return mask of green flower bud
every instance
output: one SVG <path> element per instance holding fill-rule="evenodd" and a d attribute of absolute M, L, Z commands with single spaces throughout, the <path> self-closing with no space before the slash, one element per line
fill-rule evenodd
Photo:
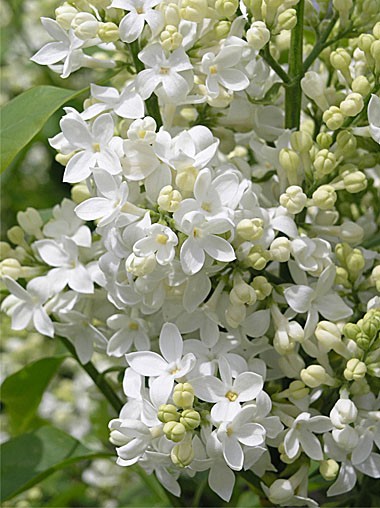
<path fill-rule="evenodd" d="M 366 77 L 364 76 L 357 76 L 353 81 L 351 87 L 353 91 L 353 92 L 358 93 L 364 97 L 368 95 L 371 91 L 372 87 L 370 83 Z"/>
<path fill-rule="evenodd" d="M 273 289 L 273 287 L 272 286 L 264 276 L 256 276 L 251 283 L 252 286 L 255 290 L 257 297 L 259 301 L 263 300 L 268 297 L 271 293 Z"/>
<path fill-rule="evenodd" d="M 163 428 L 163 431 L 167 438 L 168 439 L 174 442 L 180 442 L 185 437 L 186 433 L 186 429 L 184 425 L 182 423 L 173 421 L 166 422 Z"/>
<path fill-rule="evenodd" d="M 321 149 L 323 150 L 318 151 L 315 158 L 313 163 L 319 177 L 329 175 L 335 169 L 337 162 L 334 153 L 330 152 L 326 149 Z"/>
<path fill-rule="evenodd" d="M 367 366 L 367 371 L 370 376 L 374 376 L 375 377 L 380 378 L 380 362 L 372 362 L 374 363 L 369 363 Z"/>
<path fill-rule="evenodd" d="M 235 13 L 238 7 L 238 1 L 236 0 L 216 0 L 215 5 L 215 9 L 217 13 L 219 16 L 228 18 L 232 17 Z"/>
<path fill-rule="evenodd" d="M 159 420 L 164 423 L 166 423 L 172 421 L 177 421 L 177 423 L 180 419 L 180 415 L 177 410 L 177 407 L 171 404 L 164 404 L 159 406 L 158 413 L 157 415 Z"/>
<path fill-rule="evenodd" d="M 10 242 L 16 245 L 20 245 L 25 243 L 25 239 L 24 232 L 22 228 L 18 226 L 14 226 L 7 231 L 7 236 Z"/>
<path fill-rule="evenodd" d="M 297 153 L 293 150 L 286 148 L 280 150 L 279 156 L 279 160 L 280 164 L 286 172 L 288 180 L 291 185 L 296 185 L 298 180 L 297 177 L 297 172 L 300 166 L 300 159 Z"/>
<path fill-rule="evenodd" d="M 193 409 L 185 409 L 182 413 L 181 417 L 180 418 L 180 422 L 184 425 L 187 430 L 193 430 L 197 428 L 200 424 L 201 420 L 201 417 L 199 413 Z"/>
<path fill-rule="evenodd" d="M 174 446 L 171 451 L 171 459 L 173 463 L 177 466 L 181 467 L 185 467 L 189 465 L 192 461 L 194 457 L 194 451 L 191 443 L 190 442 L 186 443 L 182 443 Z"/>
<path fill-rule="evenodd" d="M 13 258 L 7 258 L 0 262 L 0 277 L 7 276 L 11 277 L 12 279 L 16 280 L 21 276 L 22 272 L 22 267 L 20 263 L 17 259 Z"/>
<path fill-rule="evenodd" d="M 235 305 L 241 305 L 243 304 L 252 305 L 256 302 L 257 298 L 256 293 L 252 287 L 241 279 L 238 283 L 234 285 L 229 295 L 230 302 Z"/>
<path fill-rule="evenodd" d="M 326 132 L 322 132 L 318 134 L 316 140 L 319 146 L 323 149 L 328 149 L 331 145 L 333 141 L 333 140 L 332 136 L 328 133 Z"/>
<path fill-rule="evenodd" d="M 349 66 L 351 62 L 351 56 L 346 50 L 342 48 L 338 48 L 337 50 L 332 52 L 330 56 L 330 62 L 333 67 L 337 70 L 344 71 L 348 70 Z"/>
<path fill-rule="evenodd" d="M 246 265 L 256 270 L 263 270 L 270 259 L 270 254 L 268 251 L 264 251 L 261 246 L 257 245 L 257 246 L 252 247 L 245 261 Z"/>
<path fill-rule="evenodd" d="M 71 189 L 71 199 L 77 204 L 78 204 L 90 198 L 91 196 L 87 185 L 85 184 L 75 184 Z"/>
<path fill-rule="evenodd" d="M 353 249 L 353 251 L 347 256 L 346 261 L 347 268 L 349 273 L 350 273 L 351 279 L 356 279 L 359 274 L 363 269 L 365 265 L 365 260 L 362 252 L 358 249 Z"/>
<path fill-rule="evenodd" d="M 338 129 L 343 125 L 344 121 L 344 116 L 342 112 L 339 108 L 335 106 L 332 106 L 324 112 L 322 117 L 328 128 L 332 130 L 336 130 Z"/>
<path fill-rule="evenodd" d="M 358 346 L 359 347 L 364 351 L 365 351 L 369 348 L 370 344 L 371 341 L 369 337 L 365 332 L 361 331 L 359 331 L 354 340 L 355 340 Z"/>
<path fill-rule="evenodd" d="M 64 4 L 60 6 L 55 9 L 55 18 L 58 24 L 65 30 L 69 30 L 71 27 L 71 23 L 74 18 L 78 13 L 78 10 L 74 7 L 65 2 Z"/>
<path fill-rule="evenodd" d="M 330 185 L 322 185 L 313 193 L 312 198 L 315 205 L 316 206 L 323 210 L 328 210 L 333 208 L 337 199 L 337 196 L 334 188 Z"/>
<path fill-rule="evenodd" d="M 373 34 L 376 39 L 380 40 L 380 21 L 379 21 L 374 25 L 373 30 Z"/>
<path fill-rule="evenodd" d="M 338 149 L 343 152 L 344 155 L 354 153 L 357 147 L 357 141 L 355 136 L 350 132 L 346 130 L 342 130 L 337 136 L 337 139 Z M 353 166 L 351 165 L 345 165 L 345 167 L 349 166 Z"/>
<path fill-rule="evenodd" d="M 306 397 L 307 397 L 310 391 L 305 385 L 302 381 L 298 380 L 291 382 L 288 389 L 289 389 L 289 397 L 290 397 L 296 400 L 301 400 Z"/>
<path fill-rule="evenodd" d="M 42 233 L 40 230 L 43 224 L 42 218 L 37 210 L 33 208 L 29 207 L 25 212 L 21 212 L 21 211 L 17 213 L 17 220 L 19 224 L 26 233 L 34 236 L 38 236 Z"/>
<path fill-rule="evenodd" d="M 343 331 L 344 335 L 349 339 L 354 340 L 356 340 L 357 335 L 361 332 L 360 328 L 357 324 L 353 323 L 348 323 L 344 326 Z"/>
<path fill-rule="evenodd" d="M 362 325 L 362 329 L 365 334 L 372 339 L 373 337 L 374 339 L 379 330 L 380 329 L 378 321 L 370 318 L 364 320 Z"/>
<path fill-rule="evenodd" d="M 357 115 L 361 112 L 364 107 L 364 103 L 363 98 L 359 93 L 352 93 L 347 96 L 345 100 L 341 102 L 339 108 L 342 113 L 346 116 L 353 117 Z"/>
<path fill-rule="evenodd" d="M 322 477 L 327 481 L 333 481 L 336 477 L 339 471 L 339 465 L 336 461 L 332 459 L 327 459 L 329 460 L 324 460 L 320 462 L 320 465 L 319 470 Z"/>
<path fill-rule="evenodd" d="M 352 358 L 347 362 L 346 367 L 343 374 L 345 378 L 349 381 L 353 380 L 357 381 L 365 377 L 367 370 L 365 363 L 356 358 Z"/>
<path fill-rule="evenodd" d="M 283 30 L 291 30 L 297 23 L 297 14 L 295 9 L 290 8 L 282 12 L 278 15 L 276 24 L 275 33 L 279 33 Z"/>
<path fill-rule="evenodd" d="M 337 267 L 336 270 L 335 284 L 339 284 L 342 285 L 347 288 L 351 287 L 351 285 L 349 281 L 349 276 L 348 272 L 345 268 L 341 267 Z"/>
<path fill-rule="evenodd" d="M 194 389 L 190 383 L 184 382 L 186 383 L 178 383 L 175 387 L 173 393 L 173 400 L 176 406 L 186 409 L 188 408 L 192 408 L 194 401 Z"/>
<path fill-rule="evenodd" d="M 374 41 L 375 41 L 375 37 L 371 34 L 363 33 L 358 38 L 358 46 L 362 51 L 366 53 L 370 53 L 371 46 Z"/>
<path fill-rule="evenodd" d="M 291 134 L 290 139 L 291 145 L 293 149 L 294 150 L 300 152 L 300 153 L 307 152 L 311 149 L 313 145 L 313 141 L 312 137 L 308 132 L 304 131 L 296 131 Z"/>
<path fill-rule="evenodd" d="M 107 22 L 105 23 L 101 23 L 101 24 L 98 31 L 98 35 L 101 40 L 107 43 L 114 42 L 115 42 L 120 39 L 119 38 L 119 29 L 117 25 L 115 23 L 111 22 Z"/>

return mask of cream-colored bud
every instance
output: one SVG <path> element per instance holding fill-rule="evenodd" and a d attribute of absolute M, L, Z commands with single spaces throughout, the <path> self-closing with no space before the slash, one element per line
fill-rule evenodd
<path fill-rule="evenodd" d="M 192 409 L 185 409 L 182 413 L 182 414 L 180 418 L 180 422 L 184 425 L 187 430 L 193 430 L 197 428 L 200 424 L 201 420 L 201 416 L 200 415 L 196 410 Z"/>
<path fill-rule="evenodd" d="M 362 251 L 356 248 L 347 256 L 346 261 L 346 265 L 351 278 L 352 280 L 356 279 L 365 266 L 365 259 Z"/>
<path fill-rule="evenodd" d="M 180 113 L 181 117 L 185 119 L 188 122 L 195 122 L 198 117 L 198 111 L 193 107 L 185 107 L 181 109 Z"/>
<path fill-rule="evenodd" d="M 90 192 L 87 185 L 85 184 L 75 184 L 71 189 L 71 198 L 74 202 L 78 204 L 90 198 L 91 196 Z"/>
<path fill-rule="evenodd" d="M 325 370 L 323 366 L 319 365 L 311 365 L 305 369 L 302 369 L 300 373 L 301 380 L 305 383 L 305 385 L 311 388 L 315 388 L 321 385 L 326 383 L 329 377 Z"/>
<path fill-rule="evenodd" d="M 257 296 L 257 299 L 261 301 L 268 297 L 271 293 L 273 289 L 273 287 L 272 286 L 264 276 L 256 276 L 251 283 L 251 284 L 255 291 Z"/>
<path fill-rule="evenodd" d="M 362 51 L 366 53 L 370 53 L 372 43 L 375 41 L 375 37 L 371 34 L 363 33 L 358 38 L 358 46 Z"/>
<path fill-rule="evenodd" d="M 336 139 L 339 151 L 344 155 L 350 154 L 354 153 L 357 147 L 357 141 L 355 136 L 350 132 L 346 130 L 342 130 L 344 131 L 339 132 Z M 353 165 L 346 164 L 345 167 L 346 168 L 353 166 Z"/>
<path fill-rule="evenodd" d="M 351 56 L 346 50 L 342 48 L 338 48 L 337 50 L 332 52 L 330 56 L 330 62 L 333 67 L 338 70 L 343 71 L 347 71 L 351 62 Z"/>
<path fill-rule="evenodd" d="M 362 241 L 364 233 L 363 228 L 359 225 L 351 221 L 345 221 L 339 228 L 339 235 L 340 239 L 348 243 L 353 244 L 359 243 Z"/>
<path fill-rule="evenodd" d="M 238 0 L 216 0 L 215 3 L 215 9 L 217 13 L 219 16 L 228 18 L 232 17 L 235 13 L 238 7 Z"/>
<path fill-rule="evenodd" d="M 224 38 L 226 38 L 230 31 L 231 27 L 231 22 L 227 20 L 221 20 L 215 24 L 213 31 L 214 36 L 216 40 L 220 40 Z"/>
<path fill-rule="evenodd" d="M 376 70 L 378 72 L 380 68 L 380 40 L 375 40 L 371 45 L 370 52 L 375 62 Z"/>
<path fill-rule="evenodd" d="M 12 279 L 16 280 L 21 276 L 22 272 L 22 268 L 20 263 L 17 259 L 13 258 L 7 258 L 0 262 L 0 277 L 7 276 L 11 277 Z"/>
<path fill-rule="evenodd" d="M 78 13 L 78 11 L 76 8 L 65 2 L 64 4 L 60 6 L 55 9 L 55 18 L 58 24 L 65 30 L 69 30 L 71 26 L 72 21 Z"/>
<path fill-rule="evenodd" d="M 330 174 L 336 168 L 337 162 L 335 155 L 331 152 L 326 149 L 321 149 L 323 150 L 318 151 L 315 158 L 313 163 L 319 177 L 320 176 L 325 176 Z"/>
<path fill-rule="evenodd" d="M 302 90 L 306 96 L 312 99 L 323 112 L 329 108 L 329 104 L 326 98 L 325 93 L 325 84 L 320 75 L 313 71 L 308 71 L 302 79 L 301 84 Z"/>
<path fill-rule="evenodd" d="M 192 192 L 194 187 L 195 182 L 198 175 L 198 170 L 193 167 L 189 167 L 177 173 L 175 182 L 181 192 Z"/>
<path fill-rule="evenodd" d="M 346 269 L 342 267 L 337 267 L 336 269 L 335 284 L 343 285 L 344 287 L 349 288 L 351 287 L 351 283 L 349 281 L 349 275 Z"/>
<path fill-rule="evenodd" d="M 192 408 L 194 401 L 194 389 L 190 383 L 184 382 L 186 383 L 179 383 L 174 387 L 173 396 L 172 396 L 174 403 L 177 406 L 186 409 Z"/>
<path fill-rule="evenodd" d="M 99 23 L 96 18 L 92 14 L 85 12 L 79 12 L 74 18 L 71 25 L 74 30 L 75 35 L 82 40 L 88 40 L 96 37 L 99 27 Z"/>
<path fill-rule="evenodd" d="M 307 388 L 303 382 L 299 380 L 294 380 L 296 381 L 291 382 L 288 389 L 289 389 L 289 397 L 290 397 L 296 400 L 301 400 L 306 397 L 307 397 L 310 391 L 309 388 Z"/>
<path fill-rule="evenodd" d="M 347 362 L 346 367 L 343 374 L 345 378 L 349 381 L 357 381 L 365 377 L 367 372 L 367 368 L 365 363 L 356 358 L 352 358 Z"/>
<path fill-rule="evenodd" d="M 314 204 L 323 210 L 328 210 L 333 208 L 337 199 L 337 196 L 334 188 L 330 185 L 322 185 L 313 193 L 312 197 Z"/>
<path fill-rule="evenodd" d="M 305 152 L 309 152 L 313 145 L 313 141 L 312 137 L 309 133 L 304 130 L 300 131 L 296 131 L 291 134 L 290 138 L 290 142 L 293 149 L 301 153 Z"/>
<path fill-rule="evenodd" d="M 293 463 L 300 457 L 301 453 L 301 449 L 300 447 L 295 457 L 289 458 L 285 451 L 284 444 L 283 442 L 279 444 L 278 449 L 278 450 L 280 454 L 280 459 L 283 463 L 287 464 L 291 464 Z"/>
<path fill-rule="evenodd" d="M 245 261 L 248 266 L 256 270 L 263 270 L 270 259 L 270 254 L 267 250 L 266 252 L 261 246 L 257 245 L 250 249 L 250 251 Z"/>
<path fill-rule="evenodd" d="M 270 32 L 263 21 L 254 21 L 251 26 L 247 32 L 246 37 L 249 45 L 254 49 L 258 51 L 262 49 L 270 40 Z"/>
<path fill-rule="evenodd" d="M 353 92 L 358 93 L 364 97 L 368 95 L 371 91 L 372 87 L 370 83 L 367 78 L 367 77 L 361 75 L 361 76 L 356 77 L 353 81 L 351 87 L 353 91 Z"/>
<path fill-rule="evenodd" d="M 373 30 L 373 34 L 376 39 L 380 40 L 380 21 L 379 21 L 374 25 Z"/>
<path fill-rule="evenodd" d="M 26 233 L 34 236 L 38 236 L 41 234 L 40 230 L 43 224 L 42 219 L 38 211 L 33 208 L 28 207 L 25 212 L 21 212 L 21 211 L 17 213 L 17 220 L 19 224 Z"/>
<path fill-rule="evenodd" d="M 341 342 L 341 334 L 340 330 L 337 325 L 328 321 L 320 321 L 317 326 L 315 331 L 315 335 L 325 350 L 329 350 L 333 348 L 336 344 Z"/>
<path fill-rule="evenodd" d="M 258 218 L 252 219 L 243 219 L 237 224 L 237 228 L 236 230 L 239 237 L 244 240 L 251 241 L 260 239 L 263 234 L 263 220 Z"/>
<path fill-rule="evenodd" d="M 283 30 L 292 30 L 297 23 L 297 14 L 295 9 L 290 8 L 282 12 L 278 15 L 275 29 L 275 33 L 279 33 Z"/>
<path fill-rule="evenodd" d="M 164 49 L 168 51 L 173 51 L 181 46 L 183 38 L 182 34 L 178 30 L 176 26 L 171 25 L 167 25 L 163 31 L 161 32 L 160 37 L 161 44 Z"/>
<path fill-rule="evenodd" d="M 182 423 L 173 421 L 166 422 L 163 428 L 163 431 L 167 438 L 168 439 L 172 441 L 177 443 L 183 440 L 186 434 L 186 429 L 184 425 Z"/>
<path fill-rule="evenodd" d="M 282 166 L 286 173 L 289 183 L 293 185 L 297 184 L 297 172 L 300 166 L 300 159 L 297 153 L 293 150 L 286 148 L 280 149 L 279 157 L 279 161 L 281 166 Z"/>
<path fill-rule="evenodd" d="M 343 125 L 344 121 L 344 116 L 342 112 L 339 108 L 335 106 L 331 106 L 330 108 L 323 113 L 323 120 L 326 124 L 328 128 L 332 130 L 336 130 L 338 129 Z"/>
<path fill-rule="evenodd" d="M 358 93 L 352 93 L 347 96 L 345 100 L 341 102 L 339 108 L 342 113 L 346 116 L 353 117 L 360 113 L 364 107 L 364 103 L 362 95 Z"/>
<path fill-rule="evenodd" d="M 167 25 L 178 26 L 181 19 L 181 18 L 178 5 L 174 3 L 170 3 L 167 5 L 163 4 L 164 13 L 165 19 L 165 24 Z"/>
<path fill-rule="evenodd" d="M 283 237 L 278 237 L 273 240 L 270 246 L 269 250 L 272 260 L 280 263 L 289 261 L 290 257 L 291 246 L 291 242 L 287 238 Z"/>
<path fill-rule="evenodd" d="M 229 304 L 225 312 L 225 316 L 227 324 L 232 328 L 236 328 L 245 320 L 246 316 L 246 308 L 244 304 L 237 305 L 235 304 Z"/>
<path fill-rule="evenodd" d="M 153 272 L 156 266 L 156 258 L 154 254 L 148 256 L 142 257 L 136 256 L 134 253 L 130 254 L 125 263 L 126 271 L 129 272 L 138 277 L 146 275 Z"/>
<path fill-rule="evenodd" d="M 98 30 L 98 35 L 101 40 L 106 43 L 115 42 L 120 39 L 119 38 L 119 28 L 115 23 L 111 22 L 107 22 L 105 23 L 101 23 Z"/>
<path fill-rule="evenodd" d="M 306 205 L 307 201 L 307 197 L 303 190 L 300 186 L 293 185 L 288 187 L 285 192 L 280 197 L 280 204 L 287 209 L 289 213 L 296 214 L 300 213 Z"/>
<path fill-rule="evenodd" d="M 265 0 L 265 2 L 262 2 L 261 7 L 261 13 L 266 22 L 268 26 L 271 26 L 275 19 L 277 14 L 278 9 L 281 5 L 284 2 L 280 0 Z"/>
<path fill-rule="evenodd" d="M 336 461 L 332 459 L 327 459 L 329 460 L 324 460 L 320 462 L 319 470 L 322 477 L 327 481 L 333 481 L 336 477 L 339 471 L 339 465 Z"/>
<path fill-rule="evenodd" d="M 329 133 L 325 132 L 322 132 L 318 134 L 316 140 L 319 146 L 323 149 L 328 149 L 331 145 L 333 141 L 332 137 Z"/>
<path fill-rule="evenodd" d="M 194 451 L 191 442 L 187 442 L 176 445 L 172 448 L 170 456 L 173 463 L 174 464 L 179 467 L 185 467 L 189 465 L 192 461 L 194 457 Z"/>
<path fill-rule="evenodd" d="M 229 296 L 230 302 L 234 305 L 242 305 L 246 304 L 248 305 L 252 305 L 257 301 L 257 296 L 255 290 L 248 284 L 242 280 L 235 284 L 230 292 Z"/>
<path fill-rule="evenodd" d="M 336 10 L 340 13 L 340 12 L 344 12 L 348 11 L 352 8 L 353 4 L 353 0 L 333 0 L 333 5 Z"/>
<path fill-rule="evenodd" d="M 208 10 L 208 4 L 207 0 L 183 0 L 181 4 L 180 13 L 181 17 L 186 20 L 191 21 L 198 23 L 202 22 L 206 17 Z"/>
<path fill-rule="evenodd" d="M 16 245 L 21 245 L 25 243 L 25 237 L 23 229 L 19 226 L 14 226 L 7 231 L 7 236 L 10 242 Z"/>
<path fill-rule="evenodd" d="M 289 502 L 293 497 L 294 495 L 294 490 L 292 484 L 290 480 L 282 479 L 278 479 L 273 482 L 269 489 L 268 498 L 270 502 L 277 506 L 282 505 Z"/>
<path fill-rule="evenodd" d="M 162 210 L 170 212 L 175 212 L 179 207 L 182 200 L 182 195 L 178 190 L 174 190 L 170 184 L 162 188 L 157 199 L 157 203 Z"/>
<path fill-rule="evenodd" d="M 157 417 L 161 422 L 166 423 L 172 421 L 179 421 L 180 419 L 180 415 L 177 410 L 177 407 L 171 404 L 164 404 L 159 406 Z"/>
<path fill-rule="evenodd" d="M 6 259 L 7 257 L 11 257 L 12 249 L 9 243 L 8 242 L 0 241 L 0 259 Z"/>

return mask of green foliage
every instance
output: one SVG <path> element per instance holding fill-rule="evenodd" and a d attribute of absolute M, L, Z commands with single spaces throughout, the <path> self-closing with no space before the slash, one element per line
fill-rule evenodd
<path fill-rule="evenodd" d="M 54 112 L 66 103 L 82 93 L 84 90 L 76 91 L 50 86 L 38 86 L 23 93 L 12 100 L 1 108 L 0 113 L 1 117 L 0 136 L 0 167 L 1 171 L 5 170 L 16 156 L 33 138 L 42 128 Z"/>
<path fill-rule="evenodd" d="M 44 391 L 66 356 L 55 356 L 41 359 L 29 364 L 4 380 L 1 389 L 1 399 L 6 408 L 9 419 L 11 431 L 15 434 L 19 434 L 30 429 L 35 420 L 35 415 L 42 398 Z"/>
<path fill-rule="evenodd" d="M 2 460 L 1 469 L 1 482 L 2 486 L 1 497 L 2 501 L 9 499 L 31 487 L 56 471 L 76 462 L 107 456 L 111 454 L 91 451 L 78 441 L 59 429 L 49 426 L 43 426 L 33 432 L 21 435 L 6 442 L 0 447 Z"/>

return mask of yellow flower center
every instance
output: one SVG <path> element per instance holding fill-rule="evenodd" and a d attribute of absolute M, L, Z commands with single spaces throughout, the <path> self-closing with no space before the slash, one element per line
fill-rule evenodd
<path fill-rule="evenodd" d="M 238 394 L 237 393 L 232 391 L 228 391 L 225 395 L 225 397 L 231 401 L 232 402 L 233 402 L 238 398 Z"/>
<path fill-rule="evenodd" d="M 166 244 L 168 240 L 168 236 L 164 234 L 158 234 L 156 237 L 156 242 L 162 245 L 164 245 Z"/>

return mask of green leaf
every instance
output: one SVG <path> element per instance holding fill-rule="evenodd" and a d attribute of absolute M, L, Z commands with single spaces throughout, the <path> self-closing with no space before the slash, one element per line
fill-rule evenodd
<path fill-rule="evenodd" d="M 66 356 L 51 357 L 43 358 L 27 365 L 23 368 L 5 379 L 1 387 L 1 400 L 4 404 L 9 418 L 11 429 L 16 435 L 29 430 L 45 390 L 55 373 Z"/>
<path fill-rule="evenodd" d="M 1 458 L 1 501 L 9 499 L 28 489 L 56 471 L 64 468 L 73 463 L 86 460 L 109 457 L 111 453 L 91 451 L 74 438 L 62 431 L 52 426 L 43 426 L 33 432 L 21 435 L 2 444 L 0 448 Z"/>
<path fill-rule="evenodd" d="M 21 94 L 3 106 L 0 110 L 0 168 L 2 172 L 7 168 L 16 156 L 33 138 L 41 129 L 53 113 L 70 100 L 83 93 L 86 89 L 78 91 L 65 89 L 52 86 L 38 86 Z"/>

